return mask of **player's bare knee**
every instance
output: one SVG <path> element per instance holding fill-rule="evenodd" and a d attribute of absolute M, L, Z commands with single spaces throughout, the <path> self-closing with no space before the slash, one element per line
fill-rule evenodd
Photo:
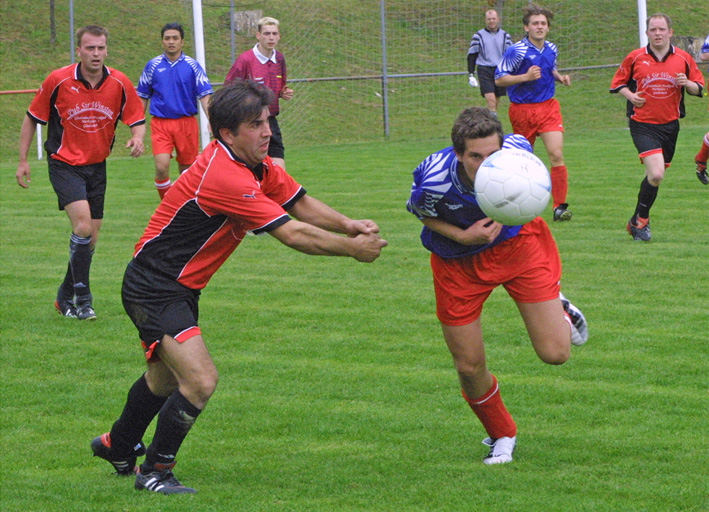
<path fill-rule="evenodd" d="M 565 363 L 570 358 L 570 343 L 565 343 L 553 347 L 549 347 L 545 350 L 539 353 L 539 356 L 542 361 L 548 364 L 555 365 L 560 365 Z"/>

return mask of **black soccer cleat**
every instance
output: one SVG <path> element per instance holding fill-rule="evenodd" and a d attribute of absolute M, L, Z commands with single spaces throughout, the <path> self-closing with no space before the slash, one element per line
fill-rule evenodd
<path fill-rule="evenodd" d="M 630 219 L 625 228 L 635 241 L 650 241 L 652 236 L 650 228 L 649 220 L 641 227 L 637 227 Z"/>
<path fill-rule="evenodd" d="M 91 443 L 91 448 L 94 456 L 100 457 L 112 464 L 116 471 L 116 475 L 127 476 L 133 475 L 137 472 L 136 461 L 138 456 L 144 455 L 146 451 L 145 446 L 141 441 L 134 447 L 130 455 L 124 456 L 113 453 L 111 445 L 110 433 L 105 433 L 93 439 Z"/>
<path fill-rule="evenodd" d="M 572 212 L 568 208 L 568 203 L 561 203 L 553 209 L 553 221 L 567 221 L 571 220 L 572 216 Z"/>
<path fill-rule="evenodd" d="M 55 300 L 54 306 L 57 312 L 62 316 L 66 318 L 77 318 L 77 312 L 76 307 L 72 301 L 65 300 L 57 298 L 59 299 Z"/>
<path fill-rule="evenodd" d="M 696 165 L 696 174 L 698 179 L 701 183 L 705 185 L 709 185 L 709 177 L 707 174 L 707 169 L 706 162 L 695 161 Z"/>
<path fill-rule="evenodd" d="M 136 475 L 135 490 L 146 490 L 166 495 L 177 494 L 195 494 L 197 490 L 185 486 L 180 483 L 171 471 L 176 463 L 166 464 L 161 464 L 157 463 L 151 468 L 141 467 Z"/>

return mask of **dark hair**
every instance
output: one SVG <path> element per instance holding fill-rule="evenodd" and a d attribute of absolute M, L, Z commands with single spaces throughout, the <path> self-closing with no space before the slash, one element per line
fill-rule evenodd
<path fill-rule="evenodd" d="M 501 147 L 503 140 L 503 133 L 502 126 L 498 119 L 486 108 L 480 107 L 472 107 L 464 110 L 459 114 L 453 126 L 451 133 L 451 138 L 453 143 L 453 147 L 456 153 L 463 154 L 465 151 L 466 140 L 484 138 L 493 135 L 498 135 Z"/>
<path fill-rule="evenodd" d="M 182 25 L 176 22 L 171 22 L 173 23 L 168 23 L 163 26 L 161 30 L 161 37 L 164 37 L 164 33 L 168 30 L 175 30 L 179 31 L 181 39 L 184 39 L 184 31 Z"/>
<path fill-rule="evenodd" d="M 529 23 L 531 16 L 536 15 L 543 15 L 546 17 L 548 26 L 551 26 L 551 22 L 554 16 L 551 11 L 536 4 L 529 4 L 525 9 L 523 16 L 523 23 L 526 27 Z"/>
<path fill-rule="evenodd" d="M 220 138 L 219 133 L 222 128 L 229 129 L 232 133 L 236 134 L 240 125 L 257 119 L 262 113 L 264 107 L 268 107 L 274 99 L 274 94 L 268 87 L 250 80 L 237 79 L 216 92 L 211 98 L 209 106 L 209 119 L 213 137 Z"/>
<path fill-rule="evenodd" d="M 76 32 L 76 39 L 77 47 L 81 47 L 81 41 L 84 34 L 88 33 L 95 36 L 105 36 L 108 41 L 108 33 L 107 29 L 97 25 L 88 25 L 78 29 Z"/>

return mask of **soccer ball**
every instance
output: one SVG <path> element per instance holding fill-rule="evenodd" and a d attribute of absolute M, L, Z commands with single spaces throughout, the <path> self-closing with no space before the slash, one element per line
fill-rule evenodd
<path fill-rule="evenodd" d="M 479 206 L 489 218 L 506 225 L 523 225 L 542 213 L 550 200 L 551 182 L 546 166 L 540 159 L 528 151 L 511 148 L 504 148 L 492 154 L 482 162 L 476 174 L 474 183 L 475 195 Z"/>

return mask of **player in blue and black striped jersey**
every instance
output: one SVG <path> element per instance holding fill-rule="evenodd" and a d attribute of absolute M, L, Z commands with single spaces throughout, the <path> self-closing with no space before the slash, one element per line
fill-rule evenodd
<path fill-rule="evenodd" d="M 545 363 L 562 365 L 570 356 L 570 344 L 581 345 L 589 338 L 584 315 L 560 293 L 561 263 L 557 246 L 545 221 L 539 216 L 523 226 L 505 226 L 487 217 L 477 205 L 474 188 L 475 174 L 485 158 L 505 146 L 531 150 L 529 143 L 520 135 L 503 136 L 501 124 L 488 109 L 476 107 L 464 110 L 458 117 L 452 129 L 453 146 L 430 155 L 416 168 L 408 208 L 424 225 L 421 235 L 422 244 L 429 250 L 436 298 L 436 309 L 446 343 L 453 357 L 464 397 L 490 436 L 482 442 L 491 448 L 484 462 L 490 464 L 511 462 L 516 440 L 516 424 L 501 400 L 497 379 L 487 370 L 480 318 L 483 304 L 495 287 L 502 285 L 517 304 L 535 351 Z"/>

